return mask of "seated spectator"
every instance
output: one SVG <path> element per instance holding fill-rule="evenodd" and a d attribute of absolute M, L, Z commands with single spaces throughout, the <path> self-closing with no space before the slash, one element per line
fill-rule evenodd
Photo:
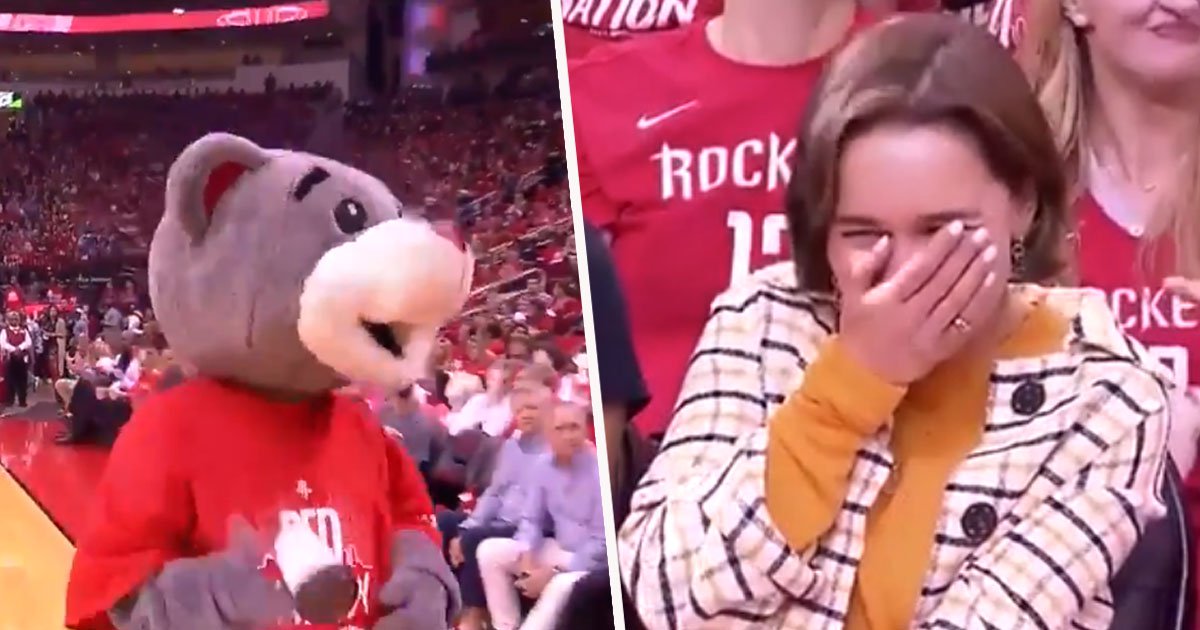
<path fill-rule="evenodd" d="M 531 382 L 548 388 L 552 391 L 557 392 L 560 384 L 560 375 L 551 367 L 545 364 L 531 363 L 523 368 L 517 376 L 517 382 Z"/>
<path fill-rule="evenodd" d="M 554 628 L 575 582 L 606 563 L 604 521 L 597 458 L 594 448 L 586 441 L 587 413 L 582 407 L 557 401 L 548 438 L 550 453 L 542 457 L 530 472 L 530 492 L 517 533 L 512 538 L 490 538 L 479 545 L 477 556 L 492 623 L 495 630 L 513 630 L 518 627 L 530 630 L 549 630 Z M 520 598 L 521 594 L 537 601 L 525 621 L 520 624 Z M 547 539 L 544 532 L 547 522 L 551 525 L 555 537 Z"/>
<path fill-rule="evenodd" d="M 531 354 L 531 362 L 549 366 L 557 372 L 561 372 L 567 369 L 568 365 L 568 360 L 560 348 L 555 345 L 555 340 L 553 335 L 548 333 L 544 333 L 537 336 L 534 340 L 534 348 Z"/>
<path fill-rule="evenodd" d="M 393 394 L 386 396 L 384 402 L 377 410 L 380 421 L 385 427 L 393 430 L 399 435 L 407 452 L 423 473 L 427 473 L 434 453 L 435 444 L 439 435 L 445 433 L 444 427 L 425 413 L 415 395 L 413 386 L 409 386 Z"/>
<path fill-rule="evenodd" d="M 97 391 L 111 386 L 101 377 L 98 384 L 91 379 L 80 379 L 73 388 L 67 407 L 67 430 L 54 440 L 60 444 L 92 444 L 110 446 L 114 442 L 121 427 L 128 421 L 132 414 L 131 402 L 125 398 L 108 398 L 99 396 Z"/>
<path fill-rule="evenodd" d="M 461 410 L 470 399 L 484 390 L 483 383 L 479 377 L 469 372 L 455 370 L 447 372 L 444 393 L 446 402 L 452 411 Z"/>
<path fill-rule="evenodd" d="M 55 439 L 58 444 L 79 444 L 84 443 L 111 445 L 120 429 L 132 414 L 131 394 L 137 391 L 144 383 L 157 390 L 159 385 L 154 381 L 159 371 L 173 365 L 169 352 L 160 352 L 152 348 L 141 348 L 125 341 L 120 342 L 123 346 L 116 357 L 109 356 L 110 348 L 101 338 L 90 346 L 90 351 L 85 359 L 77 359 L 75 366 L 76 376 L 72 379 L 64 379 L 55 384 L 56 394 L 64 399 L 67 429 Z"/>
<path fill-rule="evenodd" d="M 522 331 L 514 331 L 509 337 L 505 344 L 504 353 L 507 358 L 522 361 L 526 361 L 530 359 L 531 351 L 530 340 L 527 334 Z"/>
<path fill-rule="evenodd" d="M 81 350 L 73 341 L 67 348 L 66 363 L 66 373 L 54 383 L 54 393 L 61 410 L 65 413 L 68 401 L 70 401 L 74 387 L 80 377 L 89 367 L 91 360 L 90 347 L 86 346 Z"/>
<path fill-rule="evenodd" d="M 688 370 L 662 447 L 639 484 L 617 539 L 622 573 L 644 623 L 654 628 L 702 626 L 800 628 L 841 625 L 852 628 L 1111 628 L 1116 610 L 1110 582 L 1144 533 L 1167 512 L 1160 483 L 1167 472 L 1168 376 L 1154 357 L 1126 337 L 1102 293 L 1053 286 L 1072 214 L 1065 205 L 1067 182 L 1037 100 L 1009 55 L 981 30 L 944 17 L 908 15 L 867 29 L 832 62 L 797 141 L 811 159 L 789 189 L 787 208 L 796 261 L 761 270 L 717 298 Z M 951 208 L 972 208 L 970 218 L 948 217 L 926 231 L 907 231 Z"/>
<path fill-rule="evenodd" d="M 503 444 L 491 481 L 469 517 L 459 512 L 443 512 L 436 517 L 446 545 L 446 553 L 459 578 L 463 598 L 464 614 L 460 627 L 466 630 L 477 630 L 484 627 L 487 606 L 475 551 L 483 540 L 493 537 L 510 537 L 515 534 L 526 504 L 531 481 L 527 475 L 538 459 L 548 453 L 543 433 L 553 411 L 553 396 L 549 389 L 530 383 L 523 383 L 513 392 L 512 402 L 518 430 Z"/>
<path fill-rule="evenodd" d="M 120 348 L 108 373 L 112 380 L 109 386 L 96 389 L 96 396 L 101 399 L 119 399 L 127 397 L 141 378 L 143 353 L 133 336 L 127 333 L 121 336 Z"/>
<path fill-rule="evenodd" d="M 461 409 L 447 416 L 446 423 L 451 436 L 470 429 L 479 429 L 490 436 L 500 436 L 507 430 L 512 421 L 512 410 L 509 395 L 516 375 L 523 365 L 519 362 L 500 359 L 492 363 L 486 374 L 486 387 L 485 391 L 470 398 Z"/>
<path fill-rule="evenodd" d="M 632 493 L 643 472 L 654 456 L 654 447 L 633 428 L 632 419 L 648 402 L 649 396 L 633 346 L 625 301 L 610 252 L 599 230 L 585 223 L 584 232 L 589 259 L 589 277 L 595 328 L 595 346 L 604 350 L 597 355 L 599 379 L 605 385 L 601 390 L 611 493 L 615 523 L 622 523 L 628 514 Z M 611 630 L 616 625 L 611 611 L 611 592 L 608 570 L 594 570 L 576 583 L 559 621 L 558 630 Z M 624 630 L 641 630 L 645 628 L 623 589 Z"/>

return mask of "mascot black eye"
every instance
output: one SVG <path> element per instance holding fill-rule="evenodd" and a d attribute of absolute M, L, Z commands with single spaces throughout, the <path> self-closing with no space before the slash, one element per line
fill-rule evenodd
<path fill-rule="evenodd" d="M 365 230 L 368 219 L 366 208 L 359 202 L 353 199 L 343 199 L 334 210 L 334 218 L 338 228 L 347 235 L 354 234 Z"/>

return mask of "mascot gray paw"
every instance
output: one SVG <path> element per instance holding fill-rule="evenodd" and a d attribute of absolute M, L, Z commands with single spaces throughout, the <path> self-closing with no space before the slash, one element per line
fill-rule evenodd
<path fill-rule="evenodd" d="M 450 628 L 461 607 L 461 599 L 456 578 L 442 556 L 441 551 L 425 534 L 414 531 L 396 533 L 393 545 L 393 573 L 380 592 L 380 603 L 388 613 L 375 624 L 375 630 L 426 629 L 430 630 Z"/>
<path fill-rule="evenodd" d="M 161 573 L 122 606 L 110 611 L 110 620 L 120 630 L 216 630 L 224 628 L 261 627 L 275 624 L 294 616 L 294 603 L 291 595 L 282 584 L 265 577 L 260 569 L 265 547 L 258 534 L 242 519 L 235 518 L 230 521 L 229 548 L 203 557 L 178 559 L 166 564 Z"/>

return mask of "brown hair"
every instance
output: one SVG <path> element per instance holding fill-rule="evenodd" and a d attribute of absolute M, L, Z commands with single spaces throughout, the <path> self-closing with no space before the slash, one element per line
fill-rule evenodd
<path fill-rule="evenodd" d="M 920 14 L 894 18 L 870 28 L 833 58 L 809 104 L 800 134 L 797 164 L 787 192 L 786 207 L 800 286 L 812 291 L 832 291 L 833 281 L 826 244 L 837 201 L 839 165 L 843 151 L 853 139 L 882 124 L 948 125 L 973 139 L 993 176 L 1018 197 L 1035 203 L 1032 226 L 1022 239 L 1024 257 L 1014 270 L 1018 281 L 1047 282 L 1062 270 L 1067 201 L 1066 182 L 1051 130 L 1019 66 L 996 40 L 979 28 L 949 15 Z"/>
<path fill-rule="evenodd" d="M 525 381 L 532 382 L 552 388 L 557 384 L 558 378 L 557 372 L 550 366 L 536 363 L 531 363 L 522 368 L 516 379 L 518 381 Z"/>

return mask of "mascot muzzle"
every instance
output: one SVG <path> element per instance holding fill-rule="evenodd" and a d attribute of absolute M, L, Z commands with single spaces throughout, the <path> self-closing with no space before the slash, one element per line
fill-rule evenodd
<path fill-rule="evenodd" d="M 396 388 L 425 375 L 439 326 L 459 313 L 469 295 L 475 261 L 453 229 L 445 224 L 432 224 L 419 219 L 404 218 L 382 222 L 323 254 L 306 280 L 300 298 L 299 339 L 320 361 L 349 379 Z"/>

